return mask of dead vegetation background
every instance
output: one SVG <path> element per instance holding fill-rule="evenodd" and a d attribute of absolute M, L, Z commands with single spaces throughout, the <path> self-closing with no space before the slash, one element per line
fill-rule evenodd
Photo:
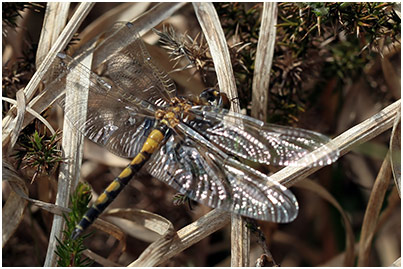
<path fill-rule="evenodd" d="M 60 178 L 59 138 L 51 140 L 49 131 L 29 114 L 30 107 L 42 115 L 56 129 L 61 129 L 62 116 L 53 108 L 45 111 L 51 104 L 39 83 L 51 65 L 53 52 L 68 49 L 73 51 L 110 27 L 117 21 L 131 21 L 147 34 L 143 37 L 154 60 L 167 71 L 180 69 L 170 74 L 177 84 L 179 94 L 200 93 L 203 88 L 219 85 L 243 111 L 263 120 L 315 130 L 336 138 L 335 145 L 344 156 L 335 163 L 312 174 L 316 169 L 282 170 L 273 176 L 292 190 L 297 196 L 300 206 L 299 216 L 293 223 L 281 225 L 259 221 L 259 230 L 250 232 L 243 220 L 215 210 L 192 204 L 193 211 L 185 204 L 176 207 L 173 202 L 175 191 L 163 183 L 144 174 L 133 180 L 111 206 L 115 220 L 105 219 L 121 227 L 103 228 L 107 233 L 98 231 L 85 242 L 85 255 L 95 260 L 95 265 L 192 266 L 238 266 L 264 264 L 269 257 L 282 266 L 381 266 L 400 265 L 401 242 L 400 171 L 400 10 L 392 4 L 308 5 L 285 3 L 272 4 L 228 3 L 205 4 L 175 3 L 102 3 L 77 5 L 66 3 L 47 5 L 3 3 L 3 97 L 16 100 L 15 104 L 3 101 L 3 266 L 31 266 L 56 265 L 54 235 L 62 236 L 63 218 L 54 218 L 66 210 L 72 190 L 68 182 Z M 81 166 L 81 180 L 88 182 L 96 197 L 128 162 L 86 141 Z M 158 36 L 148 31 L 153 27 L 161 31 L 164 25 L 171 25 L 177 44 L 166 42 L 164 51 L 157 43 Z M 63 32 L 64 20 L 73 22 L 67 32 Z M 66 204 L 55 203 L 57 192 Z M 40 145 L 43 141 L 47 152 Z M 259 39 L 265 41 L 259 47 Z"/>

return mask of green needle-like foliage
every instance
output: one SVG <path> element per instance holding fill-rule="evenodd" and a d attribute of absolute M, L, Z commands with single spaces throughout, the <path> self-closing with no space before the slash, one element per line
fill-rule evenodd
<path fill-rule="evenodd" d="M 29 135 L 23 134 L 18 143 L 21 148 L 17 150 L 17 152 L 15 155 L 20 162 L 25 164 L 21 169 L 30 168 L 34 168 L 35 170 L 34 174 L 31 181 L 32 183 L 36 178 L 37 176 L 45 172 L 49 174 L 63 159 L 61 156 L 62 154 L 58 143 L 61 137 L 60 137 L 59 133 L 49 136 L 45 134 L 41 135 L 35 130 L 33 134 Z"/>
<path fill-rule="evenodd" d="M 88 258 L 83 258 L 83 252 L 87 248 L 83 245 L 83 241 L 91 235 L 87 235 L 81 236 L 75 240 L 71 239 L 71 235 L 76 225 L 80 220 L 84 214 L 88 209 L 88 204 L 91 199 L 91 194 L 89 186 L 85 184 L 79 183 L 79 184 L 71 198 L 71 207 L 72 211 L 67 215 L 69 216 L 64 215 L 66 222 L 66 229 L 63 231 L 64 237 L 63 241 L 57 238 L 58 244 L 56 252 L 59 258 L 58 262 L 58 266 L 69 267 L 74 266 L 91 266 L 93 261 Z"/>

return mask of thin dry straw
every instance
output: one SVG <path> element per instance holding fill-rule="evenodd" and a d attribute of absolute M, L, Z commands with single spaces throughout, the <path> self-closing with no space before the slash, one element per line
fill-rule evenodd
<path fill-rule="evenodd" d="M 196 15 L 207 41 L 214 64 L 220 90 L 226 93 L 229 99 L 233 100 L 237 98 L 237 93 L 236 84 L 227 43 L 218 15 L 212 3 L 202 2 L 204 3 L 193 3 Z M 250 238 L 250 233 L 242 216 L 236 214 L 232 214 L 231 221 L 231 266 L 235 266 L 240 267 L 249 266 Z M 232 105 L 231 110 L 239 113 L 240 109 L 239 105 Z M 234 123 L 238 125 L 243 123 Z"/>
<path fill-rule="evenodd" d="M 81 3 L 72 18 L 66 26 L 37 71 L 46 72 L 46 71 L 40 69 L 45 65 L 51 65 L 55 59 L 56 53 L 63 50 L 77 30 L 79 26 L 91 9 L 94 3 Z M 73 176 L 79 174 L 78 170 L 80 165 L 75 166 L 75 168 L 71 166 L 71 162 L 66 163 L 62 163 L 60 169 L 61 173 L 59 174 L 58 187 L 55 204 L 64 207 L 68 207 L 72 186 L 75 186 L 74 178 L 77 182 L 78 178 Z M 64 218 L 58 215 L 54 215 L 45 262 L 43 266 L 56 266 L 57 258 L 55 250 L 56 250 L 57 242 L 56 238 L 62 238 L 64 226 Z M 82 151 L 80 149 L 83 139 L 81 135 L 75 136 L 70 132 L 68 132 L 65 124 L 63 135 L 63 148 L 66 153 L 66 157 L 77 157 L 72 159 L 75 165 L 76 164 L 81 161 Z M 68 137 L 75 137 L 76 139 L 65 139 Z M 45 75 L 41 73 L 40 80 Z M 69 149 L 71 150 L 72 154 L 69 154 Z M 73 156 L 76 152 L 77 156 Z M 45 69 L 48 70 L 49 66 Z M 73 140 L 76 142 L 71 142 Z"/>
<path fill-rule="evenodd" d="M 28 102 L 31 99 L 39 85 L 46 73 L 51 67 L 54 61 L 56 56 L 56 52 L 62 51 L 68 44 L 81 23 L 92 7 L 94 3 L 81 3 L 76 12 L 59 37 L 33 76 L 24 90 L 25 98 Z M 3 145 L 9 141 L 11 135 L 14 129 L 16 129 L 16 118 L 13 116 L 15 112 L 16 106 L 13 106 L 10 110 L 8 114 L 3 120 L 3 138 L 2 136 Z M 35 109 L 34 110 L 39 112 L 39 110 Z"/>

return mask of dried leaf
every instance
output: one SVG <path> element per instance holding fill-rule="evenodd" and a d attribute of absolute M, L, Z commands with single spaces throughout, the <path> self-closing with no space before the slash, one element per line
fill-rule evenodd
<path fill-rule="evenodd" d="M 12 191 L 9 196 L 2 210 L 2 246 L 4 247 L 10 238 L 18 227 L 23 217 L 24 211 L 27 205 L 27 201 L 20 196 L 16 192 Z M 3 181 L 13 182 L 19 186 L 24 193 L 24 194 L 28 196 L 28 189 L 23 179 L 21 179 L 14 169 L 10 164 L 3 160 L 2 166 L 3 176 Z"/>
<path fill-rule="evenodd" d="M 369 262 L 370 254 L 372 243 L 373 238 L 375 234 L 376 228 L 379 218 L 380 211 L 385 198 L 386 191 L 389 186 L 390 178 L 391 174 L 390 161 L 390 157 L 386 156 L 376 179 L 369 199 L 363 222 L 360 239 L 359 245 L 358 260 L 358 266 L 368 266 Z"/>

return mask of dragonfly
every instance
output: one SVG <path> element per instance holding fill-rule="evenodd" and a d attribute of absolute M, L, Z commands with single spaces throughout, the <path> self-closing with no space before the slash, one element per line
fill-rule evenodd
<path fill-rule="evenodd" d="M 297 200 L 291 191 L 265 174 L 245 164 L 245 160 L 261 164 L 282 166 L 311 164 L 317 166 L 330 165 L 340 156 L 336 150 L 321 157 L 308 157 L 310 152 L 321 147 L 325 147 L 331 139 L 317 132 L 296 128 L 265 123 L 251 117 L 230 111 L 226 95 L 213 88 L 206 89 L 198 96 L 190 95 L 182 97 L 177 96 L 175 85 L 168 75 L 154 64 L 141 39 L 131 23 L 127 23 L 114 38 L 114 47 L 119 49 L 105 60 L 93 71 L 73 58 L 63 53 L 58 54 L 55 70 L 57 77 L 50 82 L 48 89 L 64 87 L 67 81 L 74 85 L 74 91 L 85 92 L 86 97 L 75 101 L 85 107 L 85 117 L 71 106 L 65 105 L 66 95 L 65 90 L 60 102 L 64 108 L 65 115 L 74 129 L 82 133 L 90 140 L 123 157 L 132 158 L 130 163 L 110 184 L 97 199 L 75 228 L 71 238 L 76 239 L 88 228 L 139 171 L 143 167 L 154 177 L 164 182 L 186 196 L 204 205 L 255 219 L 279 223 L 292 222 L 297 217 L 299 206 Z M 119 45 L 119 40 L 129 37 L 134 37 L 130 44 Z M 304 157 L 307 163 L 296 162 Z"/>

